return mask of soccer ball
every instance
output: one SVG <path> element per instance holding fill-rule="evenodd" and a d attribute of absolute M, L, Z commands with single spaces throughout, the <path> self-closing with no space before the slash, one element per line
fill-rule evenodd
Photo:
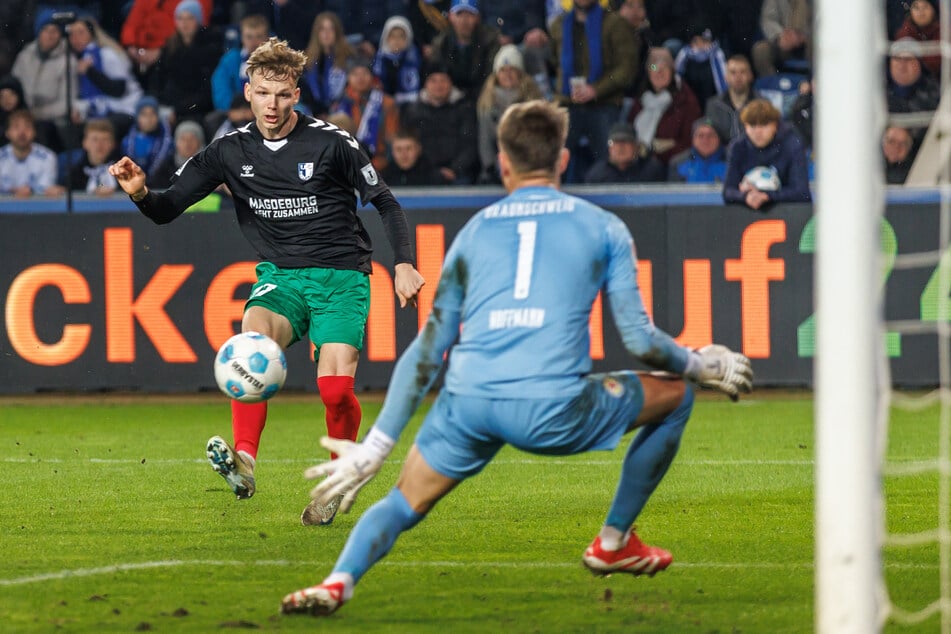
<path fill-rule="evenodd" d="M 747 171 L 743 178 L 758 190 L 763 191 L 776 191 L 780 189 L 781 183 L 776 167 L 758 166 Z"/>
<path fill-rule="evenodd" d="M 223 393 L 241 402 L 252 403 L 269 399 L 284 385 L 287 367 L 285 356 L 280 346 L 270 338 L 257 332 L 249 331 L 237 334 L 226 341 L 218 351 L 214 364 L 214 373 L 217 384 Z"/>

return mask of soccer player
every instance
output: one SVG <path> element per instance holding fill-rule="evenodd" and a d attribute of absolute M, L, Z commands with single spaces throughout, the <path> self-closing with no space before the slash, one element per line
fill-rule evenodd
<path fill-rule="evenodd" d="M 682 347 L 651 323 L 638 289 L 632 236 L 619 218 L 581 199 L 557 191 L 561 175 L 567 166 L 567 113 L 551 103 L 535 100 L 512 105 L 504 114 L 498 128 L 500 174 L 509 196 L 477 213 L 460 232 L 447 253 L 432 311 L 424 328 L 398 361 L 381 413 L 362 443 L 324 438 L 321 443 L 340 457 L 307 470 L 307 478 L 327 476 L 310 494 L 323 501 L 345 494 L 339 509 L 347 513 L 361 487 L 376 474 L 442 366 L 444 355 L 459 335 L 450 357 L 445 381 L 410 450 L 395 489 L 362 514 L 329 576 L 322 583 L 286 595 L 281 607 L 283 613 L 331 614 L 351 598 L 356 582 L 393 547 L 398 535 L 419 523 L 436 503 L 461 481 L 480 472 L 506 443 L 535 454 L 562 455 L 615 448 L 625 433 L 640 427 L 625 456 L 615 497 L 602 528 L 583 555 L 583 564 L 596 574 L 624 573 L 652 575 L 670 565 L 673 556 L 663 549 L 643 544 L 631 527 L 673 460 L 693 403 L 693 390 L 685 378 L 735 397 L 752 389 L 749 359 L 718 344 L 695 351 Z M 663 375 L 625 371 L 590 375 L 588 320 L 593 301 L 602 289 L 607 295 L 626 348 L 644 363 L 674 373 Z"/>
<path fill-rule="evenodd" d="M 159 224 L 169 223 L 224 182 L 232 193 L 240 228 L 261 259 L 242 321 L 242 331 L 258 331 L 285 347 L 308 336 L 316 347 L 317 383 L 326 411 L 327 433 L 334 438 L 356 440 L 362 411 L 352 389 L 369 308 L 370 239 L 356 212 L 356 192 L 378 209 L 395 257 L 395 290 L 402 307 L 413 302 L 425 281 L 416 270 L 404 212 L 351 135 L 332 124 L 298 114 L 294 109 L 300 94 L 298 84 L 306 56 L 273 37 L 255 50 L 248 60 L 249 83 L 243 89 L 256 120 L 216 140 L 184 164 L 169 189 L 155 192 L 146 187 L 144 171 L 128 157 L 123 157 L 109 169 L 143 214 Z M 267 402 L 249 404 L 231 401 L 234 447 L 217 435 L 208 440 L 207 453 L 212 467 L 228 482 L 238 499 L 250 498 L 255 493 L 254 466 L 267 412 Z M 330 524 L 337 510 L 337 500 L 324 505 L 312 500 L 300 518 L 303 524 Z"/>

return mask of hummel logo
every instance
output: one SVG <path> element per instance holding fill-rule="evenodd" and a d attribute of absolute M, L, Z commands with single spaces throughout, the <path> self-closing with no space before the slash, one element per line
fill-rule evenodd
<path fill-rule="evenodd" d="M 254 177 L 254 166 L 252 165 L 246 164 L 242 166 L 242 170 L 239 176 L 247 178 Z"/>

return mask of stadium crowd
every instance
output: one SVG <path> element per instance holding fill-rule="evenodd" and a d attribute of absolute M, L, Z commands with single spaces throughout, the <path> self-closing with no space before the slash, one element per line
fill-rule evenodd
<path fill-rule="evenodd" d="M 812 173 L 812 0 L 397 0 L 5 0 L 0 9 L 0 126 L 5 147 L 0 148 L 0 195 L 62 195 L 64 188 L 107 195 L 117 190 L 102 166 L 126 154 L 145 168 L 150 187 L 165 188 L 179 166 L 207 143 L 253 120 L 242 95 L 247 57 L 272 34 L 308 55 L 298 110 L 344 127 L 363 144 L 374 165 L 395 186 L 499 184 L 494 133 L 502 112 L 512 103 L 541 98 L 561 103 L 570 112 L 568 183 L 723 183 L 725 200 L 757 208 L 746 173 L 768 159 L 784 195 L 766 192 L 766 200 L 809 200 L 808 178 Z M 883 70 L 890 113 L 932 112 L 938 104 L 940 59 L 919 44 L 940 38 L 936 0 L 884 0 L 891 49 Z M 926 131 L 927 121 L 912 127 L 890 126 L 882 139 L 882 167 L 888 183 L 904 183 Z"/>

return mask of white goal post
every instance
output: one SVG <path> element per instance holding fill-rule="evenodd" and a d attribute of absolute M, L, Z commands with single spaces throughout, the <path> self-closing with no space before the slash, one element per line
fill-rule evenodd
<path fill-rule="evenodd" d="M 880 554 L 883 535 L 883 517 L 880 510 L 881 460 L 876 431 L 878 413 L 877 378 L 882 340 L 882 300 L 880 284 L 879 226 L 884 206 L 880 141 L 885 119 L 883 61 L 886 51 L 883 1 L 879 0 L 818 0 L 814 3 L 815 17 L 816 200 L 817 246 L 815 262 L 815 295 L 817 330 L 817 352 L 814 365 L 815 391 L 816 479 L 815 626 L 820 634 L 866 634 L 881 631 L 882 585 Z"/>

